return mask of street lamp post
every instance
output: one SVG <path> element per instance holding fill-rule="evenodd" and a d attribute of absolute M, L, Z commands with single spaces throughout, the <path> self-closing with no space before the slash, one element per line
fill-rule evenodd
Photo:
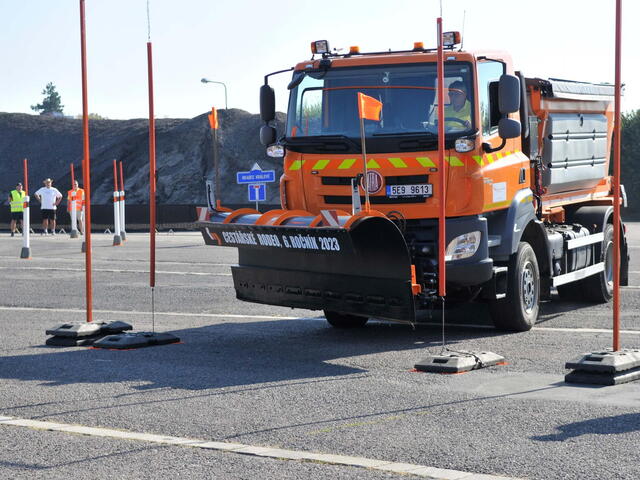
<path fill-rule="evenodd" d="M 229 109 L 228 108 L 227 101 L 227 88 L 225 83 L 218 81 L 216 81 L 210 80 L 206 78 L 202 78 L 201 81 L 203 83 L 210 83 L 222 85 L 224 87 L 225 103 L 225 110 Z"/>

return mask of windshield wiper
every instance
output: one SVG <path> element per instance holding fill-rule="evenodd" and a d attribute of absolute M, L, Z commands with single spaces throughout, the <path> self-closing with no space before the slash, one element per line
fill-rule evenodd
<path fill-rule="evenodd" d="M 282 144 L 296 146 L 326 146 L 327 143 L 340 144 L 346 147 L 351 146 L 357 151 L 361 151 L 361 145 L 346 135 L 337 135 L 317 135 L 306 137 L 290 137 Z"/>
<path fill-rule="evenodd" d="M 432 137 L 437 137 L 436 133 L 425 131 L 423 132 L 407 132 L 385 133 L 373 133 L 372 136 L 376 137 L 388 137 L 392 136 L 413 137 L 419 137 L 423 136 Z"/>

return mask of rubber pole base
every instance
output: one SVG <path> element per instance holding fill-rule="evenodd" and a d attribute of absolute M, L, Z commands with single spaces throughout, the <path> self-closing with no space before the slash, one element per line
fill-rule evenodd
<path fill-rule="evenodd" d="M 423 372 L 446 373 L 461 373 L 502 364 L 504 363 L 504 357 L 493 352 L 450 351 L 448 352 L 429 356 L 415 364 L 415 369 Z"/>
<path fill-rule="evenodd" d="M 113 246 L 119 246 L 122 244 L 122 240 L 120 235 L 114 235 L 113 240 Z"/>
<path fill-rule="evenodd" d="M 30 259 L 30 248 L 28 247 L 22 247 L 20 257 L 22 259 Z"/>
<path fill-rule="evenodd" d="M 121 237 L 122 241 L 126 241 L 127 240 L 126 236 L 126 232 L 122 230 L 121 231 Z"/>
<path fill-rule="evenodd" d="M 70 233 L 70 238 L 78 238 L 79 234 L 78 236 L 78 231 L 76 230 L 72 230 Z"/>

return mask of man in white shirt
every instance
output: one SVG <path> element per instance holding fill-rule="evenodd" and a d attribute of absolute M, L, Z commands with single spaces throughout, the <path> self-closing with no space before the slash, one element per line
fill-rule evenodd
<path fill-rule="evenodd" d="M 56 218 L 56 210 L 63 197 L 61 193 L 56 188 L 52 187 L 52 180 L 48 178 L 43 181 L 45 186 L 36 191 L 34 195 L 41 205 L 41 210 L 43 229 L 43 235 L 49 235 L 48 228 L 51 227 L 51 234 L 55 236 Z"/>

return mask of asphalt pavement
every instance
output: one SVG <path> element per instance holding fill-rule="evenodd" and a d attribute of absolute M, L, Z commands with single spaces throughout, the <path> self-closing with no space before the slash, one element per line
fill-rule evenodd
<path fill-rule="evenodd" d="M 123 320 L 138 330 L 168 331 L 182 338 L 179 344 L 125 351 L 45 347 L 45 330 L 65 321 L 85 321 L 85 274 L 80 242 L 65 235 L 32 237 L 32 260 L 19 260 L 21 240 L 0 234 L 1 301 L 0 306 L 0 417 L 239 444 L 317 454 L 342 455 L 466 472 L 465 479 L 482 478 L 481 474 L 530 479 L 640 479 L 637 448 L 640 437 L 640 381 L 610 388 L 564 384 L 564 363 L 581 353 L 611 347 L 611 305 L 561 302 L 558 298 L 543 305 L 539 323 L 530 333 L 506 334 L 493 329 L 481 304 L 446 311 L 446 337 L 452 349 L 491 350 L 505 356 L 508 364 L 459 375 L 413 373 L 412 366 L 429 352 L 440 352 L 441 331 L 439 314 L 433 315 L 433 325 L 415 326 L 371 321 L 364 329 L 343 331 L 330 328 L 319 312 L 250 304 L 236 300 L 229 268 L 237 259 L 236 249 L 207 247 L 196 233 L 159 234 L 154 318 L 149 283 L 149 242 L 146 234 L 129 234 L 124 246 L 113 248 L 111 235 L 93 234 L 93 304 L 95 321 Z M 408 474 L 316 461 L 269 458 L 136 440 L 0 424 L 0 478 L 394 478 Z M 640 349 L 640 224 L 629 224 L 631 251 L 630 286 L 622 290 L 622 345 Z"/>

